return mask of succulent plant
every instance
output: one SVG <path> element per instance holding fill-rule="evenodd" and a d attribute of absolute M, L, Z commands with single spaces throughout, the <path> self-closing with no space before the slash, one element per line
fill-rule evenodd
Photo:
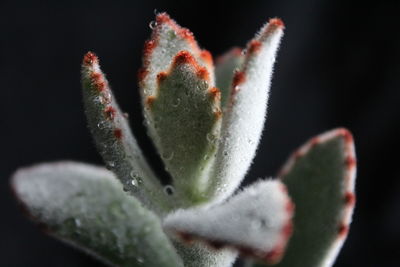
<path fill-rule="evenodd" d="M 153 32 L 150 40 L 145 43 L 142 68 L 139 72 L 139 84 L 146 125 L 151 138 L 173 180 L 172 185 L 162 186 L 145 159 L 129 127 L 127 117 L 118 106 L 96 56 L 90 52 L 85 55 L 82 66 L 83 97 L 88 123 L 96 145 L 108 169 L 75 162 L 47 163 L 17 170 L 12 179 L 13 190 L 28 214 L 50 234 L 93 255 L 109 265 L 120 266 L 232 266 L 238 255 L 243 255 L 253 260 L 247 262 L 248 266 L 272 264 L 282 267 L 308 266 L 306 267 L 331 266 L 347 234 L 355 202 L 354 185 L 356 163 L 352 135 L 345 129 L 339 128 L 313 138 L 294 152 L 275 179 L 261 179 L 244 189 L 238 189 L 253 159 L 262 133 L 273 66 L 284 26 L 279 18 L 270 19 L 243 51 L 237 48 L 231 50 L 217 60 L 215 68 L 210 52 L 200 49 L 190 31 L 177 25 L 166 13 L 159 13 L 151 26 Z"/>

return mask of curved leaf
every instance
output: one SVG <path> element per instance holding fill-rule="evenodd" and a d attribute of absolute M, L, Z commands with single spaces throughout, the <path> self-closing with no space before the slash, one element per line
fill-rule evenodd
<path fill-rule="evenodd" d="M 106 169 L 80 163 L 66 162 L 43 164 L 19 170 L 13 175 L 12 186 L 17 196 L 31 216 L 39 223 L 46 226 L 48 233 L 91 254 L 109 264 L 120 266 L 147 266 L 151 267 L 168 266 L 172 267 L 183 266 L 172 245 L 161 228 L 158 217 L 152 212 L 143 207 L 137 199 L 124 193 L 120 184 L 111 172 Z"/>
<path fill-rule="evenodd" d="M 243 179 L 254 157 L 262 132 L 264 125 L 270 83 L 275 56 L 283 33 L 283 23 L 278 19 L 272 19 L 264 27 L 254 40 L 250 41 L 247 47 L 247 52 L 245 60 L 240 70 L 236 72 L 233 80 L 228 109 L 224 113 L 221 131 L 221 137 L 217 154 L 216 161 L 211 174 L 213 180 L 209 187 L 209 197 L 214 199 L 214 201 L 221 201 L 233 193 Z"/>
<path fill-rule="evenodd" d="M 281 171 L 282 180 L 287 186 L 290 195 L 296 205 L 296 212 L 294 220 L 294 232 L 286 253 L 279 267 L 295 267 L 299 266 L 316 267 L 331 267 L 347 235 L 355 202 L 355 196 L 354 192 L 356 165 L 353 140 L 351 135 L 346 129 L 336 129 L 313 138 L 294 153 Z"/>
<path fill-rule="evenodd" d="M 168 202 L 164 199 L 163 188 L 148 165 L 130 129 L 129 124 L 126 118 L 119 108 L 106 79 L 100 68 L 97 56 L 90 52 L 85 55 L 83 62 L 82 69 L 83 98 L 85 106 L 85 110 L 90 130 L 94 139 L 98 150 L 102 156 L 108 168 L 114 171 L 126 190 L 142 201 L 145 205 L 158 213 L 162 213 L 169 209 Z"/>
<path fill-rule="evenodd" d="M 206 69 L 200 66 L 188 51 L 181 51 L 176 55 L 168 72 L 161 72 L 158 76 L 158 88 L 154 95 L 148 97 L 145 105 L 148 115 L 149 128 L 151 128 L 152 138 L 164 162 L 167 169 L 172 174 L 174 185 L 178 188 L 175 192 L 180 194 L 179 198 L 187 200 L 187 205 L 204 200 L 203 193 L 208 180 L 207 172 L 211 163 L 213 162 L 216 151 L 216 140 L 220 132 L 221 113 L 220 108 L 220 94 L 218 89 L 210 87 L 209 75 Z"/>
<path fill-rule="evenodd" d="M 163 224 L 165 229 L 169 232 L 174 233 L 185 241 L 200 240 L 213 247 L 218 248 L 231 248 L 245 255 L 255 257 L 269 263 L 274 263 L 280 260 L 284 252 L 288 240 L 291 234 L 291 228 L 292 224 L 291 220 L 293 213 L 293 205 L 287 194 L 286 188 L 279 180 L 258 181 L 224 203 L 210 207 L 201 207 L 183 210 L 178 210 L 168 215 L 164 220 Z"/>

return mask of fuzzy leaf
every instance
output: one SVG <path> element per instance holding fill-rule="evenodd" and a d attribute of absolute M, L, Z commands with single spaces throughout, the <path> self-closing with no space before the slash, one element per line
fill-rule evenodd
<path fill-rule="evenodd" d="M 173 177 L 174 184 L 177 188 L 175 199 L 183 199 L 183 202 L 176 205 L 185 206 L 203 201 L 203 193 L 207 184 L 207 173 L 216 153 L 216 139 L 219 135 L 221 113 L 220 108 L 220 91 L 214 87 L 214 70 L 212 58 L 209 52 L 200 49 L 190 31 L 177 25 L 166 13 L 159 13 L 156 18 L 155 27 L 151 39 L 146 42 L 144 50 L 143 67 L 139 74 L 140 85 L 145 118 L 149 132 L 166 167 Z"/>
<path fill-rule="evenodd" d="M 176 56 L 168 73 L 162 73 L 158 76 L 159 88 L 154 96 L 148 97 L 146 108 L 151 118 L 149 125 L 153 130 L 153 139 L 167 169 L 171 174 L 174 180 L 174 184 L 177 188 L 176 192 L 183 194 L 179 197 L 186 199 L 191 203 L 201 201 L 202 195 L 206 178 L 205 174 L 213 160 L 216 150 L 216 136 L 219 136 L 221 112 L 219 107 L 220 101 L 220 95 L 218 89 L 209 87 L 209 82 L 208 72 L 197 64 L 193 56 L 187 51 L 181 51 Z"/>
<path fill-rule="evenodd" d="M 222 204 L 210 207 L 201 207 L 184 210 L 179 210 L 167 216 L 164 221 L 164 228 L 169 232 L 175 233 L 185 241 L 197 240 L 201 240 L 213 247 L 218 248 L 230 248 L 235 249 L 246 255 L 258 258 L 269 263 L 273 263 L 279 260 L 283 253 L 287 242 L 291 234 L 291 220 L 293 212 L 293 205 L 287 194 L 285 186 L 279 181 L 266 180 L 257 182 Z"/>
<path fill-rule="evenodd" d="M 241 49 L 237 47 L 230 50 L 218 58 L 217 57 L 215 70 L 216 78 L 216 82 L 217 88 L 219 88 L 221 92 L 221 106 L 223 109 L 226 108 L 229 101 L 230 96 L 232 87 L 232 83 L 235 71 L 239 69 L 243 63 L 244 59 L 244 56 Z"/>
<path fill-rule="evenodd" d="M 181 257 L 185 267 L 232 267 L 237 257 L 237 252 L 229 248 L 216 250 L 206 244 L 199 242 L 194 241 L 190 243 L 190 245 L 185 244 L 181 241 L 175 241 L 174 244 L 178 254 Z"/>
<path fill-rule="evenodd" d="M 45 226 L 48 233 L 99 258 L 110 265 L 119 266 L 168 266 L 172 267 L 183 266 L 171 243 L 162 231 L 158 217 L 152 212 L 143 207 L 139 201 L 123 192 L 122 187 L 113 174 L 105 169 L 81 163 L 65 162 L 44 164 L 22 169 L 16 172 L 12 180 L 12 185 L 16 195 L 33 219 Z"/>
<path fill-rule="evenodd" d="M 295 267 L 299 266 L 316 267 L 328 267 L 332 265 L 347 235 L 355 202 L 354 190 L 356 165 L 353 140 L 351 135 L 346 129 L 337 129 L 313 138 L 293 154 L 281 172 L 282 181 L 286 184 L 290 195 L 296 205 L 296 213 L 294 219 L 294 232 L 283 260 L 276 266 L 283 267 Z"/>
<path fill-rule="evenodd" d="M 192 33 L 187 29 L 181 27 L 165 13 L 159 13 L 156 17 L 152 34 L 151 39 L 146 42 L 143 53 L 143 66 L 139 73 L 139 82 L 143 99 L 143 103 L 147 102 L 147 97 L 155 95 L 158 87 L 157 80 L 157 75 L 161 72 L 165 72 L 172 62 L 177 53 L 184 50 L 190 52 L 200 64 L 202 66 L 206 68 L 210 76 L 211 83 L 214 84 L 214 68 L 211 55 L 208 51 L 200 49 Z"/>
<path fill-rule="evenodd" d="M 278 19 L 271 19 L 269 23 L 264 27 L 254 40 L 250 41 L 247 47 L 247 52 L 245 60 L 240 70 L 236 72 L 233 80 L 228 110 L 224 114 L 221 131 L 221 136 L 215 164 L 212 174 L 213 179 L 209 189 L 210 197 L 215 199 L 215 201 L 221 201 L 230 195 L 238 186 L 244 177 L 252 161 L 261 136 L 264 125 L 270 83 L 275 57 L 283 31 L 283 23 Z"/>
<path fill-rule="evenodd" d="M 125 190 L 136 196 L 140 200 L 147 206 L 158 213 L 161 213 L 169 209 L 168 205 L 168 201 L 165 201 L 162 187 L 145 160 L 143 155 L 129 127 L 129 124 L 126 118 L 119 108 L 106 79 L 103 73 L 100 69 L 98 59 L 93 53 L 89 52 L 84 57 L 82 68 L 82 74 L 83 96 L 86 114 L 90 130 L 94 138 L 97 148 L 102 156 L 108 168 L 114 171 L 114 172 L 123 185 Z"/>

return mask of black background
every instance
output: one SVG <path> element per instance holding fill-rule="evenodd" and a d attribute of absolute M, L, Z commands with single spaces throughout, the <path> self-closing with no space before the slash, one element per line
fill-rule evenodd
<path fill-rule="evenodd" d="M 148 1 L 139 2 L 130 1 L 48 2 L 0 2 L 0 133 L 1 137 L 0 188 L 0 266 L 102 266 L 89 257 L 43 234 L 20 213 L 9 189 L 9 176 L 19 167 L 39 162 L 69 159 L 101 164 L 101 160 L 94 148 L 86 124 L 82 106 L 80 87 L 80 65 L 83 54 L 91 49 L 98 54 L 122 108 L 129 113 L 134 132 L 156 168 L 161 169 L 160 163 L 151 148 L 142 125 L 141 108 L 138 96 L 136 72 L 141 63 L 142 44 L 150 35 L 149 23 L 154 17 L 153 10 L 166 11 L 183 26 L 190 28 L 201 45 L 217 55 L 235 45 L 242 47 L 269 18 L 277 16 L 283 19 L 286 25 L 285 35 L 279 53 L 272 85 L 267 123 L 259 150 L 246 182 L 259 177 L 274 175 L 291 151 L 315 134 L 340 126 L 348 127 L 354 134 L 358 159 L 357 206 L 349 237 L 335 266 L 400 266 L 400 183 L 398 165 L 400 102 L 400 66 L 399 3 L 381 1 L 356 3 L 352 1 L 243 1 L 239 2 L 169 1 Z"/>

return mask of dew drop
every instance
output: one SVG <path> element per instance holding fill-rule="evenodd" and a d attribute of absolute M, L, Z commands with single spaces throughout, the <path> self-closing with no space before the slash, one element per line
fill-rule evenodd
<path fill-rule="evenodd" d="M 226 191 L 225 190 L 227 186 L 227 184 L 223 184 L 219 186 L 218 187 L 217 191 L 220 192 Z"/>
<path fill-rule="evenodd" d="M 178 107 L 181 101 L 181 99 L 179 98 L 177 98 L 172 101 L 172 106 L 174 107 Z"/>
<path fill-rule="evenodd" d="M 247 49 L 243 49 L 241 52 L 241 55 L 246 55 L 247 53 Z"/>
<path fill-rule="evenodd" d="M 140 257 L 138 257 L 137 260 L 140 264 L 144 263 L 144 259 Z"/>
<path fill-rule="evenodd" d="M 133 171 L 131 171 L 130 176 L 132 178 L 131 182 L 130 182 L 132 186 L 137 186 L 141 184 L 142 183 L 142 179 L 141 178 L 138 174 Z"/>
<path fill-rule="evenodd" d="M 156 28 L 157 26 L 157 22 L 155 21 L 151 21 L 149 24 L 150 29 L 152 29 L 152 30 Z"/>
<path fill-rule="evenodd" d="M 175 190 L 173 186 L 171 185 L 166 185 L 164 188 L 164 193 L 169 196 L 174 194 Z"/>
<path fill-rule="evenodd" d="M 169 160 L 168 161 L 172 159 L 174 155 L 174 152 L 170 152 L 170 153 L 165 152 L 162 154 L 162 158 L 165 160 Z"/>
<path fill-rule="evenodd" d="M 97 126 L 99 129 L 104 129 L 106 125 L 106 122 L 104 121 L 102 121 L 98 123 Z"/>
<path fill-rule="evenodd" d="M 75 219 L 75 224 L 78 228 L 81 227 L 82 224 L 81 223 L 80 219 L 76 218 Z"/>
<path fill-rule="evenodd" d="M 115 162 L 113 161 L 109 161 L 108 164 L 110 167 L 114 167 L 115 166 Z"/>

